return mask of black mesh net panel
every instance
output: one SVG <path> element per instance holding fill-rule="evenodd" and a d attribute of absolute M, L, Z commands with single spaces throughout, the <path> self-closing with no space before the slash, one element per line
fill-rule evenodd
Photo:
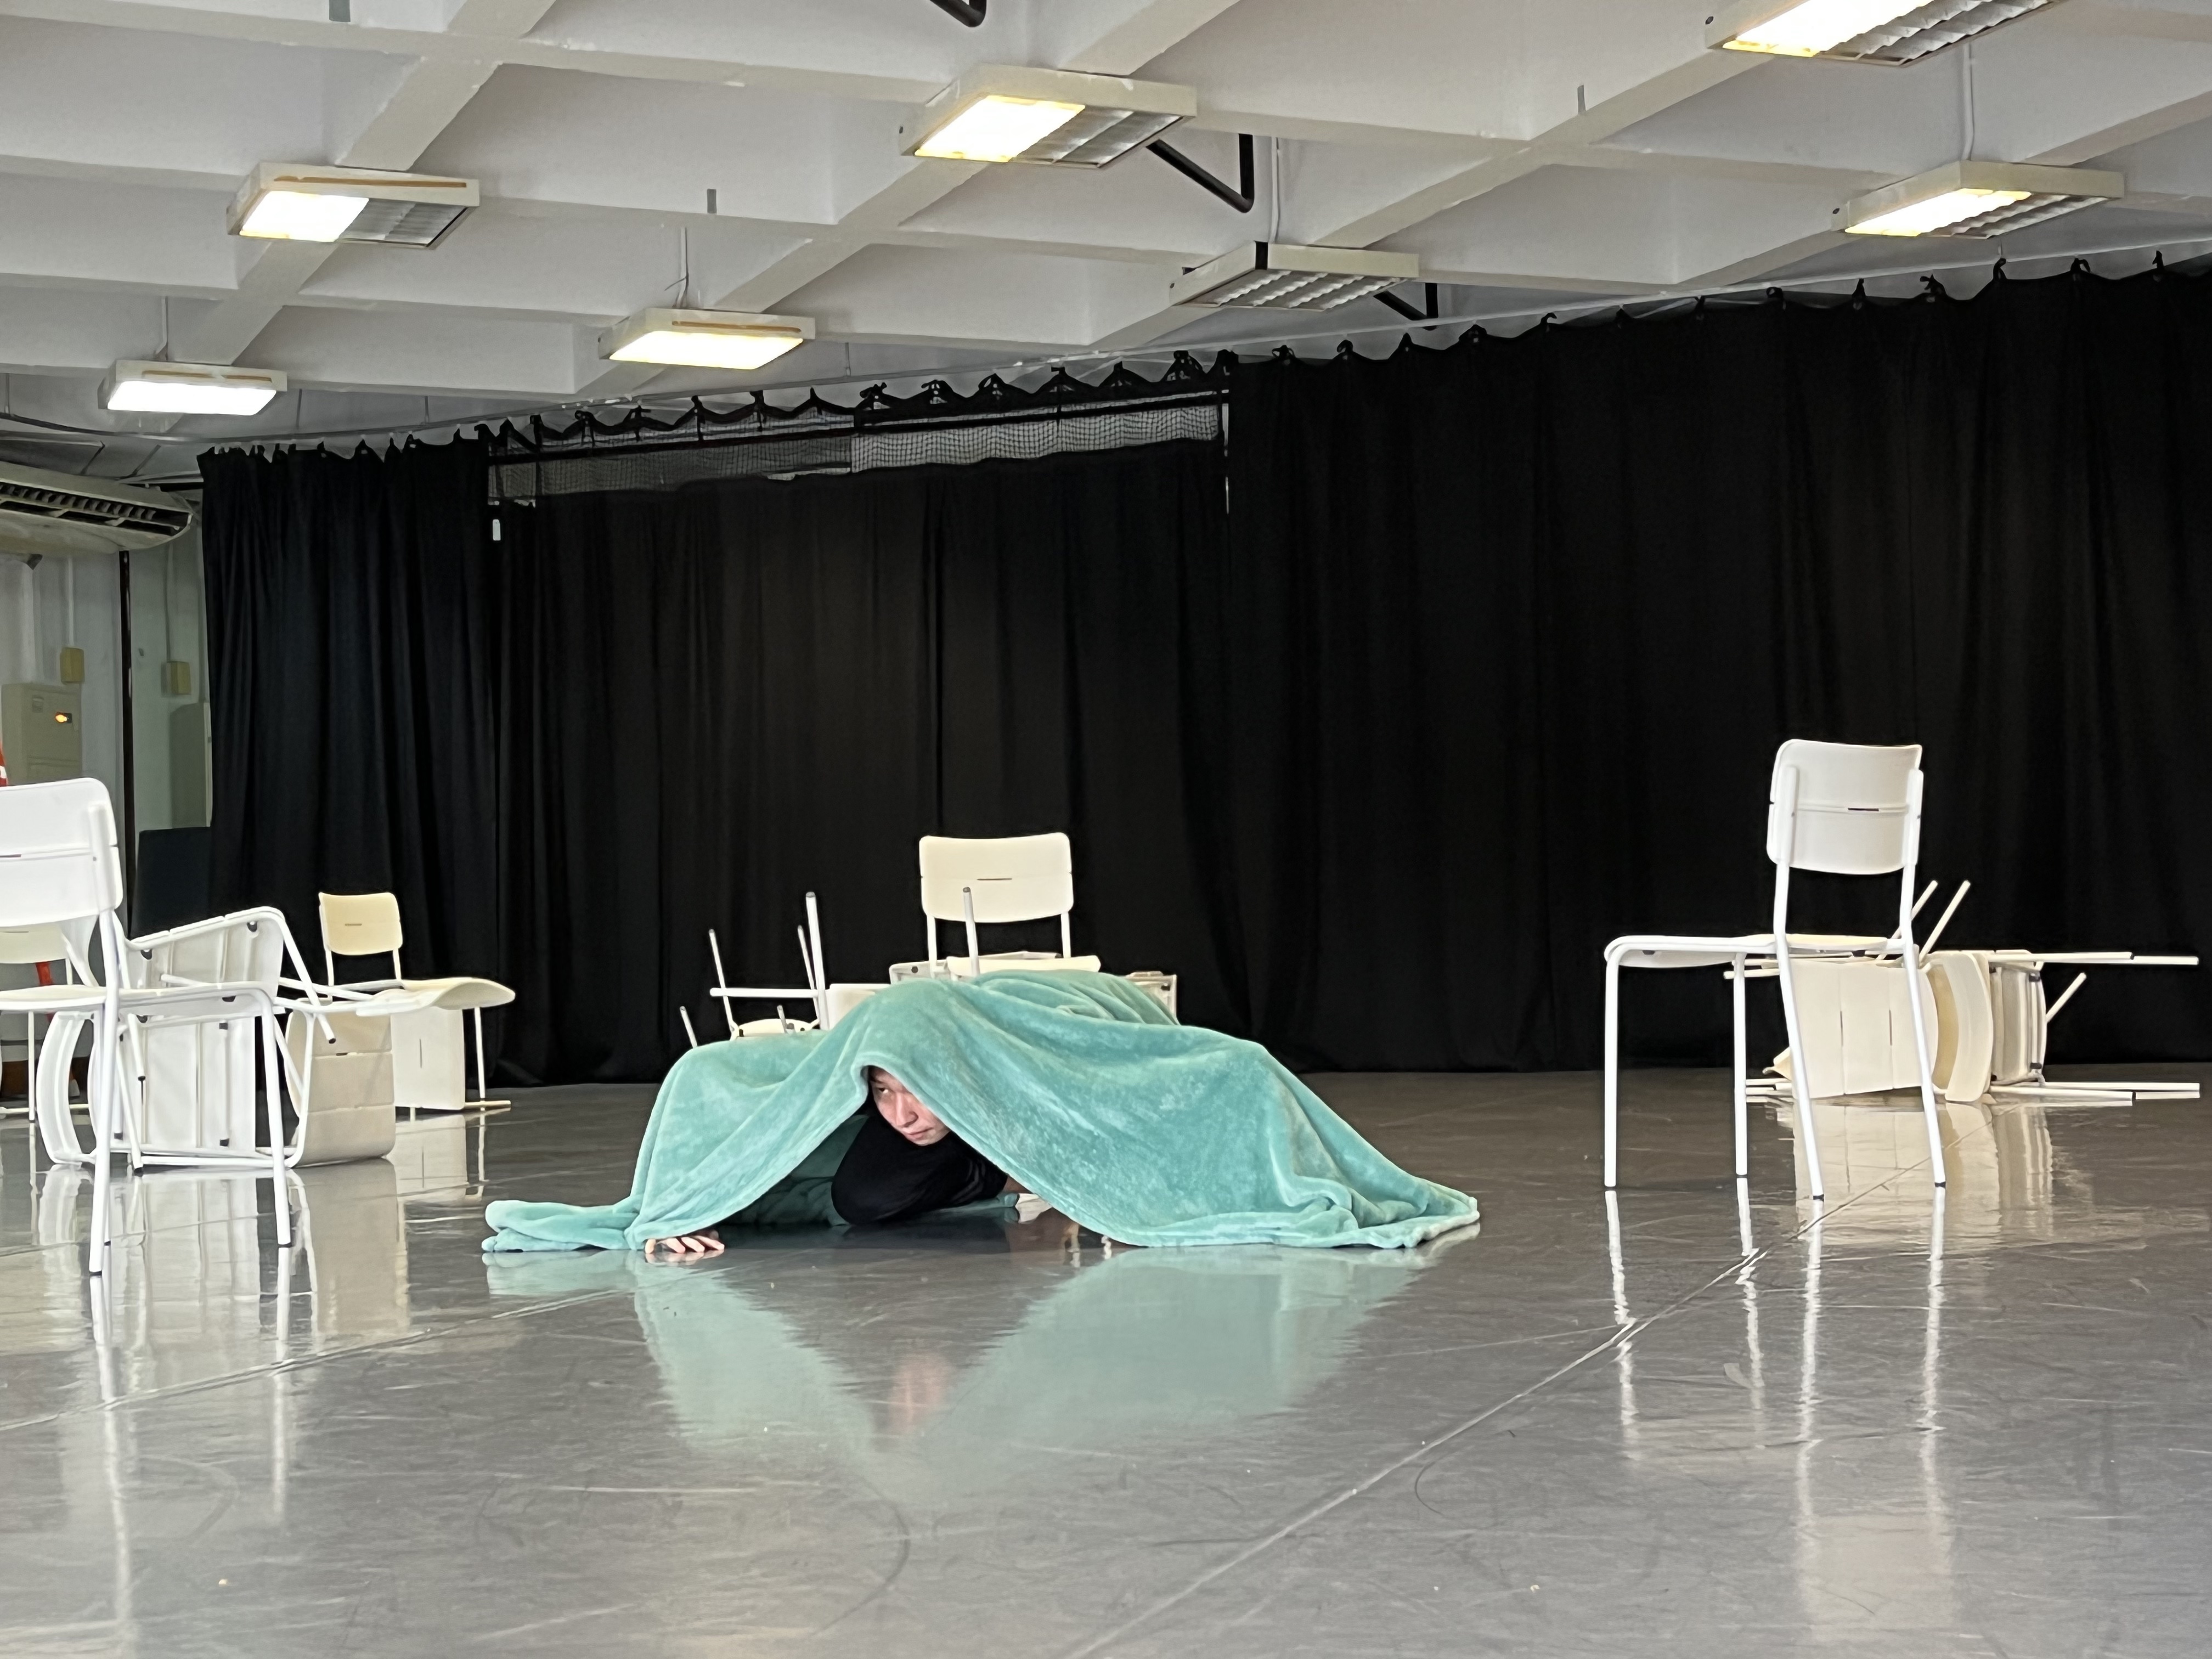
<path fill-rule="evenodd" d="M 660 418 L 640 409 L 606 424 L 586 413 L 562 429 L 538 422 L 491 434 L 490 495 L 499 501 L 589 493 L 671 490 L 702 481 L 840 472 L 1030 459 L 1190 440 L 1218 441 L 1224 433 L 1225 396 L 1235 361 L 1225 354 L 1209 368 L 1179 353 L 1165 374 L 1150 382 L 1120 367 L 1093 384 L 1058 373 L 1039 387 L 1026 390 L 989 376 L 971 393 L 959 393 L 941 381 L 903 398 L 873 387 L 848 408 L 811 397 L 787 410 L 757 397 L 751 404 L 725 411 L 695 404 L 688 413 Z"/>

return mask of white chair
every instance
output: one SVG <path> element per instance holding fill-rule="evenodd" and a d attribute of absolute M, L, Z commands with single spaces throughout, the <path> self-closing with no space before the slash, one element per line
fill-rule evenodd
<path fill-rule="evenodd" d="M 969 969 L 977 975 L 994 968 L 1099 967 L 1097 957 L 1075 957 L 1072 943 L 1072 915 L 1074 905 L 1071 840 L 1064 832 L 1033 836 L 976 839 L 924 836 L 919 842 L 920 890 L 927 935 L 927 962 L 933 965 L 945 961 L 939 951 L 939 922 L 964 923 Z M 1061 947 L 1057 957 L 1030 952 L 1006 952 L 988 957 L 980 949 L 978 924 L 1000 924 L 1053 919 L 1060 921 Z"/>
<path fill-rule="evenodd" d="M 395 1089 L 401 1104 L 416 1109 L 450 1110 L 505 1104 L 488 1098 L 482 1010 L 513 1002 L 514 992 L 495 981 L 468 975 L 417 981 L 404 977 L 401 958 L 404 934 L 396 895 L 383 892 L 356 895 L 318 893 L 328 992 L 350 1012 L 392 1018 Z M 335 959 L 389 955 L 392 975 L 384 980 L 337 981 Z M 472 1014 L 476 1042 L 477 1100 L 467 1100 L 459 1016 Z"/>
<path fill-rule="evenodd" d="M 343 1088 L 345 1063 L 328 1057 L 331 1044 L 307 1040 L 311 1025 L 331 1030 L 330 996 L 313 985 L 281 910 L 260 906 L 128 940 L 125 957 L 129 983 L 147 986 L 234 984 L 250 980 L 287 1014 L 281 1079 L 268 1080 L 274 1107 L 280 1091 L 289 1094 L 296 1121 L 284 1149 L 288 1166 L 382 1156 L 392 1145 L 395 1121 L 386 1060 L 384 1092 L 371 1097 Z M 254 1032 L 245 1020 L 218 1023 L 147 1018 L 126 1021 L 127 1052 L 136 1063 L 134 1163 L 222 1168 L 259 1157 Z M 272 1120 L 272 1133 L 281 1133 L 281 1109 Z"/>
<path fill-rule="evenodd" d="M 829 1024 L 829 989 L 823 960 L 817 895 L 811 891 L 805 895 L 806 924 L 798 930 L 798 942 L 807 983 L 804 988 L 735 987 L 729 985 L 714 928 L 708 929 L 708 938 L 715 972 L 715 981 L 709 994 L 721 1003 L 730 1038 L 775 1034 L 808 1026 L 827 1030 Z M 775 1018 L 738 1021 L 733 1005 L 740 1001 L 764 1002 L 778 1006 Z M 784 1010 L 802 1001 L 813 1009 L 811 1020 L 794 1023 Z M 686 1010 L 678 1009 L 693 1047 L 699 1046 Z"/>
<path fill-rule="evenodd" d="M 1776 869 L 1772 933 L 1732 936 L 1631 935 L 1614 939 L 1605 949 L 1604 1185 L 1618 1186 L 1619 983 L 1622 967 L 1657 969 L 1726 966 L 1730 971 L 1734 1004 L 1733 1070 L 1736 1175 L 1747 1174 L 1747 1090 L 1743 988 L 1747 975 L 1771 969 L 1778 979 L 1792 1054 L 1805 1053 L 1793 978 L 1793 960 L 1891 949 L 1901 957 L 1906 979 L 1933 1180 L 1941 1188 L 1945 1176 L 1922 986 L 1923 965 L 1911 938 L 1923 786 L 1919 745 L 1880 747 L 1790 740 L 1778 750 L 1771 788 L 1766 851 Z M 1790 934 L 1787 930 L 1790 876 L 1792 869 L 1846 875 L 1899 875 L 1899 928 L 1885 940 Z M 1798 1132 L 1804 1146 L 1812 1197 L 1825 1195 L 1805 1066 L 1793 1063 L 1791 1085 Z"/>
<path fill-rule="evenodd" d="M 88 1091 L 92 1125 L 93 1218 L 88 1242 L 88 1271 L 98 1274 L 106 1269 L 112 1228 L 109 1188 L 122 1091 L 119 1048 L 125 1018 L 226 1021 L 262 1017 L 267 1075 L 279 1073 L 273 1041 L 275 1007 L 258 985 L 125 986 L 125 945 L 116 912 L 123 898 L 123 875 L 109 797 L 98 780 L 76 780 L 0 789 L 0 927 L 90 923 L 99 939 L 101 969 L 96 976 L 83 961 L 84 984 L 23 988 L 0 993 L 0 1010 L 83 1016 L 94 1030 Z M 281 1136 L 269 1162 L 278 1243 L 289 1246 L 292 1235 Z M 67 1058 L 50 1033 L 43 1071 L 61 1076 L 65 1102 Z"/>
<path fill-rule="evenodd" d="M 0 964 L 37 967 L 58 962 L 64 964 L 64 981 L 76 977 L 76 950 L 59 927 L 49 924 L 21 927 L 0 927 Z M 27 1098 L 23 1112 L 34 1111 L 40 1050 L 37 1008 L 23 1010 L 25 1025 Z M 18 1109 L 0 1105 L 0 1115 L 15 1115 Z"/>

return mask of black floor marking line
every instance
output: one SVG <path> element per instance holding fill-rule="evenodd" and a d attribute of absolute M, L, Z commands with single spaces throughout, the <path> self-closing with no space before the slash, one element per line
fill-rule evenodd
<path fill-rule="evenodd" d="M 1366 1493 L 1382 1481 L 1616 1348 L 1659 1321 L 1676 1315 L 1692 1302 L 1786 1246 L 1801 1239 L 1832 1215 L 1927 1167 L 1924 1159 L 1830 1207 L 1823 1202 L 1819 1213 L 1781 1239 L 1736 1259 L 1729 1266 L 1656 1313 L 1617 1328 L 1602 1342 L 1504 1399 L 1498 1401 L 1435 1439 L 1425 1443 L 1333 1497 L 1314 1505 L 1174 1592 L 1105 1632 L 1063 1651 L 1059 1659 L 1089 1659 L 1111 1643 L 1154 1619 L 1316 1521 Z"/>

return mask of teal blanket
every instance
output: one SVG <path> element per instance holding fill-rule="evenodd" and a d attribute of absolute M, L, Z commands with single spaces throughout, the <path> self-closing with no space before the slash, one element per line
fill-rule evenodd
<path fill-rule="evenodd" d="M 735 1216 L 765 1224 L 827 1218 L 826 1188 L 866 1098 L 866 1069 L 878 1065 L 899 1079 L 952 1130 L 1026 1187 L 1085 1227 L 1127 1244 L 1413 1245 L 1477 1219 L 1471 1197 L 1400 1170 L 1259 1046 L 1175 1021 L 1154 997 L 1124 980 L 1100 974 L 1005 972 L 972 981 L 906 982 L 871 998 L 831 1030 L 716 1042 L 690 1052 L 669 1073 L 645 1132 L 629 1197 L 602 1207 L 503 1200 L 489 1206 L 489 1250 L 641 1248 L 645 1240 L 695 1231 Z"/>

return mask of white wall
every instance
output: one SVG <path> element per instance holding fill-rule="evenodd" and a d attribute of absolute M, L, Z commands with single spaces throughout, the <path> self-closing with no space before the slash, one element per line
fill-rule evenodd
<path fill-rule="evenodd" d="M 86 773 L 107 785 L 121 824 L 122 755 L 119 606 L 117 558 L 112 555 L 48 556 L 34 568 L 15 555 L 0 554 L 0 683 L 58 681 L 58 649 L 73 641 L 86 651 L 82 734 Z M 22 1058 L 21 1023 L 12 1016 L 0 1022 L 5 1038 L 0 1048 L 10 1060 Z M 0 986 L 33 983 L 32 969 L 0 964 Z M 71 641 L 71 570 L 74 574 L 74 637 Z"/>
<path fill-rule="evenodd" d="M 17 556 L 0 554 L 0 683 L 58 681 L 59 647 L 72 641 L 85 649 L 86 663 L 82 696 L 82 740 L 86 774 L 105 782 L 115 801 L 118 827 L 121 822 L 123 742 L 121 731 L 120 632 L 117 558 L 112 555 L 48 556 L 34 568 Z M 74 571 L 74 636 L 69 599 Z"/>

